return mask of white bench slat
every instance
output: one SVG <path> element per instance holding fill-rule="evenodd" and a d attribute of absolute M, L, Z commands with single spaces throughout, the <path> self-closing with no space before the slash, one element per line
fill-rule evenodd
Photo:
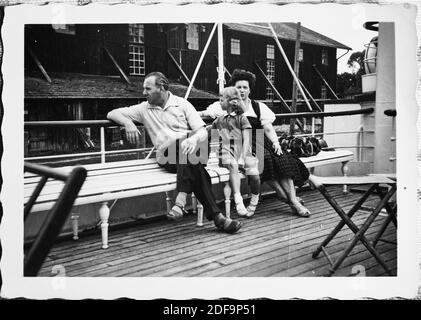
<path fill-rule="evenodd" d="M 87 176 L 103 175 L 110 174 L 114 172 L 138 171 L 156 169 L 160 169 L 160 166 L 154 160 L 154 163 L 149 163 L 149 160 L 147 164 L 141 164 L 126 166 L 122 166 L 118 164 L 114 167 L 108 166 L 108 168 L 100 168 L 90 169 L 86 166 L 82 166 L 87 170 Z M 37 175 L 26 175 L 24 176 L 25 180 L 25 184 L 34 183 L 38 182 L 41 178 Z M 62 171 L 67 174 L 71 172 L 74 167 L 69 167 Z"/>
<path fill-rule="evenodd" d="M 143 188 L 160 186 L 176 182 L 176 175 L 171 173 L 165 172 L 161 168 L 159 172 L 145 173 L 139 172 L 135 175 L 128 173 L 124 173 L 119 175 L 105 176 L 97 176 L 86 180 L 80 191 L 78 196 L 81 197 L 96 195 L 103 193 L 112 193 L 139 188 Z M 44 202 L 54 202 L 58 197 L 64 185 L 60 180 L 59 183 L 55 183 L 47 184 L 43 189 L 42 194 L 37 198 L 37 203 Z M 29 199 L 33 191 L 33 188 L 28 188 L 24 190 L 25 202 Z M 213 184 L 219 183 L 219 178 L 217 174 L 213 172 L 209 172 Z"/>
<path fill-rule="evenodd" d="M 118 175 L 125 174 L 131 174 L 135 175 L 139 173 L 141 174 L 145 173 L 146 174 L 151 173 L 162 172 L 162 169 L 158 165 L 154 166 L 149 166 L 140 168 L 132 167 L 124 169 L 124 168 L 107 169 L 107 170 L 103 172 L 97 170 L 90 173 L 88 170 L 87 179 L 91 179 L 96 177 L 100 178 L 103 177 L 113 176 L 117 177 Z M 25 180 L 25 186 L 30 187 L 34 184 L 37 184 L 41 177 L 36 178 L 32 177 Z M 49 184 L 55 183 L 53 181 L 49 181 Z"/>

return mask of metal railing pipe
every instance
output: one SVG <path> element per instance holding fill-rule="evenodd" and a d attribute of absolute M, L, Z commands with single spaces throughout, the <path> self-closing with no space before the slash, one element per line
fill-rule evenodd
<path fill-rule="evenodd" d="M 275 114 L 276 118 L 279 119 L 287 119 L 297 117 L 309 117 L 307 118 L 316 117 L 326 117 L 345 116 L 350 115 L 365 114 L 369 114 L 374 112 L 374 108 L 363 108 L 365 109 L 355 110 L 344 111 L 324 112 L 309 112 L 295 113 L 279 114 Z"/>
<path fill-rule="evenodd" d="M 81 167 L 75 167 L 69 175 L 64 175 L 56 169 L 49 168 L 44 166 L 38 166 L 33 164 L 25 163 L 25 169 L 33 173 L 37 173 L 43 176 L 53 177 L 66 182 L 59 197 L 47 216 L 41 227 L 40 231 L 29 251 L 24 258 L 24 276 L 36 276 L 43 262 L 47 256 L 56 238 L 63 226 L 77 196 L 87 176 L 87 172 L 85 168 Z"/>

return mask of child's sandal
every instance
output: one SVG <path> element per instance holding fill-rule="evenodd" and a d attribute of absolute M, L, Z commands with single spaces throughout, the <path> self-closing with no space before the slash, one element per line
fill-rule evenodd
<path fill-rule="evenodd" d="M 244 204 L 240 203 L 242 204 L 236 204 L 236 209 L 238 216 L 242 217 L 246 217 L 248 215 L 248 211 L 245 207 Z"/>
<path fill-rule="evenodd" d="M 246 217 L 249 218 L 251 218 L 254 214 L 256 210 L 257 206 L 257 204 L 252 204 L 250 203 L 247 208 L 248 213 L 247 213 Z"/>

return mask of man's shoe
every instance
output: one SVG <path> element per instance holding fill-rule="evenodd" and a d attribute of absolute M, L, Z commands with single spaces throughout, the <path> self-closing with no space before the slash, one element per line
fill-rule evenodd
<path fill-rule="evenodd" d="M 222 231 L 231 234 L 235 233 L 240 229 L 242 225 L 241 222 L 224 217 L 220 212 L 219 214 L 215 216 L 214 221 L 215 226 Z"/>

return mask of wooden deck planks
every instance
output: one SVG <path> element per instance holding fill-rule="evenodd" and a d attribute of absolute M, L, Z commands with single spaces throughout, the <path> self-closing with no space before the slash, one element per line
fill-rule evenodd
<path fill-rule="evenodd" d="M 194 247 L 191 242 L 192 231 L 186 231 L 188 237 L 182 240 L 186 248 L 186 253 L 183 252 L 183 245 L 181 246 L 181 251 L 177 251 L 180 247 L 168 246 L 168 242 L 172 243 L 176 243 L 180 242 L 179 235 L 176 235 L 174 239 L 169 239 L 163 244 L 158 241 L 153 241 L 147 245 L 147 254 L 142 257 L 141 266 L 137 266 L 139 260 L 138 256 L 140 248 L 137 248 L 137 255 L 135 251 L 132 256 L 127 258 L 124 260 L 119 260 L 119 264 L 124 264 L 124 270 L 120 269 L 117 264 L 114 269 L 118 269 L 117 274 L 118 276 L 122 272 L 133 272 L 126 269 L 132 266 L 136 269 L 149 269 L 157 264 L 155 257 L 152 255 L 160 254 L 160 261 L 165 261 L 167 264 L 171 262 L 177 264 L 179 260 L 183 259 L 198 260 L 203 264 L 201 260 L 202 256 L 211 256 L 211 259 L 217 259 L 219 254 L 225 254 L 227 247 L 223 245 L 225 243 L 227 235 L 219 234 L 217 246 L 215 244 L 216 251 L 208 252 L 203 252 L 199 257 Z M 253 234 L 253 237 L 258 237 L 262 235 L 268 237 L 267 232 L 271 231 L 277 239 L 279 236 L 279 230 L 273 228 L 272 224 L 276 224 L 277 220 L 273 222 L 266 219 L 260 223 L 263 228 L 260 234 Z M 241 235 L 239 233 L 234 241 L 230 241 L 230 249 L 234 245 L 244 246 L 244 240 L 236 238 Z M 199 240 L 206 236 L 207 242 L 206 248 L 208 248 L 216 242 L 210 240 L 210 235 L 199 235 Z M 95 269 L 99 269 L 102 267 L 110 267 L 110 263 L 108 262 L 103 265 L 97 263 L 101 262 L 96 259 L 95 262 Z M 283 227 L 286 231 L 290 231 L 290 226 L 284 224 Z M 246 234 L 247 241 L 252 241 L 251 236 Z M 108 268 L 105 272 L 113 272 L 113 268 Z M 307 225 L 312 223 L 305 218 L 300 220 L 306 220 Z M 85 268 L 84 272 L 93 270 Z M 216 233 L 213 227 L 210 232 Z M 164 252 L 160 251 L 161 247 L 164 247 Z M 150 260 L 145 256 L 150 255 Z M 317 219 L 324 219 L 322 216 Z M 199 241 L 199 245 L 204 242 Z M 165 247 L 167 254 L 162 255 L 165 253 Z M 253 226 L 258 223 L 254 222 Z M 178 256 L 174 254 L 178 252 Z M 156 274 L 156 269 L 153 270 Z"/>
<path fill-rule="evenodd" d="M 202 244 L 204 238 L 202 229 L 194 226 L 194 216 L 189 222 L 185 222 L 180 224 L 176 224 L 161 222 L 167 226 L 162 227 L 158 225 L 158 230 L 138 230 L 134 233 L 129 234 L 116 243 L 111 245 L 109 249 L 101 251 L 101 257 L 108 256 L 115 257 L 116 254 L 121 254 L 123 250 L 131 252 L 134 247 L 138 251 L 144 247 L 146 248 L 147 254 L 159 254 L 156 251 L 163 247 L 171 251 L 175 248 L 162 243 L 163 240 L 175 240 L 178 246 L 184 244 L 189 247 L 197 241 Z M 65 252 L 61 252 L 61 256 L 65 256 L 65 259 L 57 259 L 56 251 L 52 249 L 51 257 L 56 258 L 54 261 L 47 261 L 45 265 L 59 264 L 67 263 L 72 264 L 74 259 L 73 252 L 74 248 L 78 250 L 78 260 L 86 256 L 88 260 L 93 260 L 97 266 L 99 258 L 91 253 L 99 249 L 97 244 L 87 252 L 83 252 L 83 248 L 80 248 L 76 241 L 70 249 L 68 246 Z M 212 236 L 215 236 L 219 238 L 226 239 L 226 235 L 218 233 L 213 227 L 212 223 L 208 223 L 206 229 L 210 229 L 205 232 L 213 232 Z M 278 208 L 277 204 L 270 204 L 263 203 L 262 208 L 268 214 L 274 214 L 272 211 L 273 208 Z M 265 219 L 263 225 L 272 224 L 278 222 L 268 222 L 264 216 L 256 216 L 257 220 Z M 289 219 L 292 217 L 286 212 L 285 216 L 277 217 L 281 219 Z M 312 222 L 308 219 L 298 219 L 308 223 Z M 253 220 L 245 220 L 247 224 L 253 221 L 254 226 L 256 222 Z M 283 206 L 282 212 L 287 210 L 285 205 L 280 205 Z M 212 235 L 207 235 L 205 239 L 212 240 L 208 238 Z M 174 239 L 169 238 L 174 237 Z"/>
<path fill-rule="evenodd" d="M 39 276 L 52 276 L 51 267 L 60 264 L 66 267 L 66 276 L 231 276 L 321 276 L 328 270 L 327 259 L 321 254 L 318 259 L 312 259 L 311 254 L 314 250 L 339 221 L 339 217 L 316 190 L 309 190 L 300 194 L 313 214 L 309 219 L 292 216 L 288 206 L 278 201 L 274 197 L 265 199 L 259 205 L 255 216 L 251 219 L 242 219 L 244 226 L 237 235 L 227 235 L 218 231 L 211 222 L 205 222 L 205 227 L 195 227 L 195 216 L 188 215 L 180 222 L 158 221 L 124 230 L 111 232 L 109 241 L 110 247 L 106 250 L 100 249 L 98 236 L 91 236 L 75 242 L 58 243 L 51 251 L 40 272 Z M 368 276 L 383 275 L 384 271 L 360 243 L 354 249 L 335 275 L 347 275 L 355 264 L 363 265 Z M 334 257 L 341 252 L 353 234 L 346 226 L 327 248 Z M 385 243 L 378 243 L 378 250 L 391 269 L 396 271 L 396 245 Z M 345 211 L 353 205 L 360 194 L 342 195 L 340 187 L 329 187 L 329 191 L 343 207 Z M 368 237 L 373 236 L 384 218 L 379 216 L 367 234 Z M 396 232 L 394 226 L 390 225 L 385 234 L 385 239 L 396 240 Z M 358 226 L 369 212 L 359 211 L 353 219 Z"/>

